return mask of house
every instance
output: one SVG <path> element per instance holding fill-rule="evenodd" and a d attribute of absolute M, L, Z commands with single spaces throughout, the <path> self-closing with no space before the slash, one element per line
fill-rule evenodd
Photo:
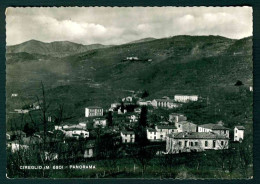
<path fill-rule="evenodd" d="M 32 104 L 32 109 L 37 110 L 39 110 L 40 109 L 43 102 L 44 101 L 40 100 L 35 102 Z"/>
<path fill-rule="evenodd" d="M 174 100 L 166 98 L 162 98 L 160 99 L 156 99 L 152 100 L 151 105 L 155 108 L 170 108 L 170 109 L 179 107 L 179 104 L 175 103 L 174 104 Z"/>
<path fill-rule="evenodd" d="M 214 124 L 210 123 L 211 124 L 207 124 L 199 125 L 198 128 L 198 132 L 213 132 L 220 135 L 226 135 L 224 136 L 229 137 L 229 129 L 223 126 L 218 124 Z"/>
<path fill-rule="evenodd" d="M 54 153 L 45 151 L 44 153 L 45 155 L 44 154 L 45 160 L 51 161 L 58 160 L 58 153 Z"/>
<path fill-rule="evenodd" d="M 177 132 L 197 132 L 197 125 L 191 122 L 187 121 L 181 121 L 179 122 L 175 122 L 175 125 L 177 129 Z"/>
<path fill-rule="evenodd" d="M 84 149 L 84 158 L 92 158 L 96 155 L 94 155 L 95 144 L 95 140 L 89 140 L 84 147 L 85 151 Z"/>
<path fill-rule="evenodd" d="M 166 153 L 169 154 L 174 154 L 184 152 L 193 152 L 191 151 L 198 152 L 208 150 L 213 150 L 228 149 L 229 143 L 229 138 L 223 135 L 220 135 L 213 132 L 178 132 L 180 133 L 175 133 L 167 135 L 166 140 Z"/>
<path fill-rule="evenodd" d="M 120 106 L 122 104 L 118 103 L 112 103 L 111 106 L 111 108 L 116 108 Z"/>
<path fill-rule="evenodd" d="M 15 140 L 20 139 L 26 137 L 26 133 L 20 130 L 15 130 L 17 131 L 10 131 L 6 132 L 6 140 Z"/>
<path fill-rule="evenodd" d="M 186 121 L 187 119 L 188 118 L 184 115 L 179 113 L 173 113 L 169 114 L 169 121 L 173 123 L 173 122 L 176 123 L 174 122 Z"/>
<path fill-rule="evenodd" d="M 252 93 L 253 89 L 253 86 L 250 86 L 249 88 L 249 92 L 250 90 Z"/>
<path fill-rule="evenodd" d="M 95 128 L 100 127 L 104 128 L 106 126 L 107 122 L 108 121 L 104 118 L 97 118 L 93 120 L 94 122 L 93 127 Z"/>
<path fill-rule="evenodd" d="M 147 138 L 148 140 L 153 142 L 158 141 L 165 141 L 166 139 L 166 135 L 171 134 L 169 133 L 177 132 L 177 130 L 175 126 L 169 125 L 158 125 L 154 128 L 156 129 L 148 128 L 147 129 Z"/>
<path fill-rule="evenodd" d="M 147 106 L 149 101 L 142 100 L 138 100 L 140 101 L 137 101 L 137 105 L 142 106 Z"/>
<path fill-rule="evenodd" d="M 69 124 L 55 125 L 54 128 L 56 130 L 66 130 L 71 128 L 75 128 L 84 130 L 88 127 L 86 127 L 86 122 L 81 122 L 78 124 Z"/>
<path fill-rule="evenodd" d="M 18 94 L 17 93 L 13 93 L 12 95 L 11 93 L 11 97 L 18 97 Z"/>
<path fill-rule="evenodd" d="M 35 146 L 39 146 L 42 142 L 43 141 L 42 139 L 37 137 L 32 136 L 30 137 L 22 137 L 21 139 L 8 142 L 7 145 L 7 147 L 11 149 L 11 152 L 24 151 L 28 149 L 30 146 L 33 150 L 35 147 Z"/>
<path fill-rule="evenodd" d="M 90 117 L 103 116 L 103 109 L 100 107 L 95 106 L 92 106 L 85 108 L 85 117 Z"/>
<path fill-rule="evenodd" d="M 174 96 L 174 101 L 177 102 L 186 103 L 192 101 L 198 101 L 198 95 L 180 95 L 178 94 Z"/>
<path fill-rule="evenodd" d="M 123 97 L 122 102 L 132 102 L 133 101 L 133 97 L 129 96 L 124 98 Z"/>
<path fill-rule="evenodd" d="M 134 61 L 139 60 L 139 58 L 135 56 L 136 57 L 126 57 L 126 60 L 130 61 Z"/>
<path fill-rule="evenodd" d="M 243 126 L 235 126 L 234 129 L 234 141 L 237 141 L 242 142 L 242 141 L 244 138 L 244 133 L 245 127 Z"/>
<path fill-rule="evenodd" d="M 135 135 L 133 131 L 121 131 L 121 135 L 120 133 L 122 139 L 122 143 L 134 143 L 135 141 Z"/>
<path fill-rule="evenodd" d="M 75 128 L 66 128 L 68 129 L 64 129 L 65 137 L 70 138 L 72 138 L 73 137 L 78 139 L 80 137 L 85 138 L 89 137 L 89 131 L 83 129 Z"/>

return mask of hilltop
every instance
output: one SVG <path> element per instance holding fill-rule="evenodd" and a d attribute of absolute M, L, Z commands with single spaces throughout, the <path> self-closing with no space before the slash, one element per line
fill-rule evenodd
<path fill-rule="evenodd" d="M 77 53 L 84 52 L 90 50 L 104 48 L 109 47 L 109 46 L 98 44 L 84 45 L 71 42 L 67 41 L 57 41 L 49 43 L 47 43 L 35 40 L 30 40 L 23 43 L 17 45 L 9 46 L 6 47 L 7 53 L 20 53 L 22 52 L 32 54 L 36 54 L 47 55 L 55 57 L 62 57 Z"/>

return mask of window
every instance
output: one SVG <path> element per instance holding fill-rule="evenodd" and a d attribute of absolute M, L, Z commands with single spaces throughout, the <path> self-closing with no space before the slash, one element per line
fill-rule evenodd
<path fill-rule="evenodd" d="M 154 136 L 154 139 L 156 139 L 156 136 Z"/>
<path fill-rule="evenodd" d="M 217 147 L 216 146 L 216 142 L 217 141 L 213 140 L 213 148 Z"/>
<path fill-rule="evenodd" d="M 191 142 L 191 146 L 193 146 L 193 142 Z"/>
<path fill-rule="evenodd" d="M 221 146 L 225 145 L 224 144 L 224 141 L 221 141 Z"/>
<path fill-rule="evenodd" d="M 163 138 L 163 135 L 160 135 L 161 138 Z"/>
<path fill-rule="evenodd" d="M 205 147 L 208 147 L 208 141 L 205 141 Z"/>
<path fill-rule="evenodd" d="M 237 134 L 237 129 L 236 132 Z"/>
<path fill-rule="evenodd" d="M 178 125 L 179 128 L 182 126 Z"/>
<path fill-rule="evenodd" d="M 185 148 L 187 145 L 187 141 L 185 141 Z"/>
<path fill-rule="evenodd" d="M 182 144 L 181 140 L 180 142 L 179 140 L 179 146 L 183 145 Z"/>
<path fill-rule="evenodd" d="M 195 142 L 195 146 L 198 146 L 198 142 Z"/>
<path fill-rule="evenodd" d="M 226 134 L 226 130 L 224 130 L 224 134 Z"/>

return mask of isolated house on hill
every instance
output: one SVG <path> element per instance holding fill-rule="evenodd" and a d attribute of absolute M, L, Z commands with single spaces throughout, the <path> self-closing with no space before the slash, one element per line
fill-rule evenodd
<path fill-rule="evenodd" d="M 95 156 L 95 140 L 89 140 L 84 146 L 84 150 L 85 148 L 84 153 L 84 158 L 91 158 Z"/>
<path fill-rule="evenodd" d="M 88 106 L 90 107 L 85 108 L 85 117 L 90 117 L 103 116 L 103 108 L 96 106 Z"/>
<path fill-rule="evenodd" d="M 234 131 L 234 141 L 240 141 L 240 142 L 244 139 L 244 135 L 245 127 L 243 126 L 235 126 Z"/>
<path fill-rule="evenodd" d="M 229 137 L 229 129 L 225 127 L 218 124 L 202 124 L 204 125 L 199 125 L 198 128 L 198 132 L 213 132 L 220 135 L 226 135 L 224 136 Z"/>
<path fill-rule="evenodd" d="M 194 151 L 197 152 L 207 150 L 213 150 L 228 149 L 229 143 L 229 139 L 224 135 L 220 135 L 213 132 L 182 132 L 178 133 L 175 133 L 167 135 L 166 140 L 166 153 L 171 154 L 185 152 L 190 152 Z"/>

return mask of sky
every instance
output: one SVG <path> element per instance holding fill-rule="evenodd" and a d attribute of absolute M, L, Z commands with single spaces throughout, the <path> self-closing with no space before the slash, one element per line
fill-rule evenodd
<path fill-rule="evenodd" d="M 252 7 L 57 7 L 41 7 L 27 8 L 8 8 L 6 11 L 6 39 L 7 45 L 15 45 L 32 39 L 45 42 L 60 41 L 69 41 L 86 45 L 98 43 L 108 45 L 114 44 L 117 45 L 148 37 L 159 38 L 169 37 L 179 35 L 218 35 L 234 39 L 240 39 L 245 37 L 252 36 L 253 25 L 252 20 Z"/>

